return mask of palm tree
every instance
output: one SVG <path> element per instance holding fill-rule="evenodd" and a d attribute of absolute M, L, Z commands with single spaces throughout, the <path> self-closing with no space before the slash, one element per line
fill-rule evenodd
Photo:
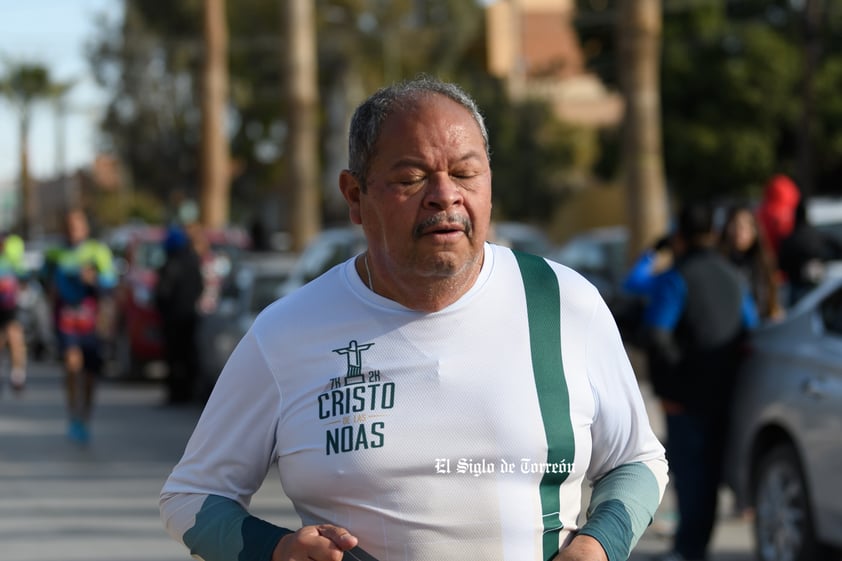
<path fill-rule="evenodd" d="M 6 74 L 0 78 L 0 92 L 16 109 L 19 119 L 19 141 L 20 187 L 21 199 L 19 225 L 22 235 L 26 238 L 30 237 L 38 206 L 37 196 L 32 184 L 29 169 L 29 154 L 28 149 L 32 110 L 35 102 L 50 98 L 63 88 L 51 81 L 49 71 L 45 66 L 39 64 L 17 63 L 7 63 L 8 68 Z"/>

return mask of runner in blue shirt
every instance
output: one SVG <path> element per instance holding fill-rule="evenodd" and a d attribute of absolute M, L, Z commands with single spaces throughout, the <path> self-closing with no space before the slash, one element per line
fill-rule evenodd
<path fill-rule="evenodd" d="M 70 210 L 66 217 L 66 244 L 47 253 L 45 262 L 47 283 L 53 306 L 54 325 L 58 340 L 58 348 L 65 370 L 69 421 L 68 438 L 84 444 L 89 440 L 89 425 L 96 377 L 100 372 L 102 364 L 102 344 L 98 330 L 101 302 L 115 286 L 117 278 L 110 249 L 101 242 L 90 238 L 90 231 L 87 218 L 81 210 Z"/>

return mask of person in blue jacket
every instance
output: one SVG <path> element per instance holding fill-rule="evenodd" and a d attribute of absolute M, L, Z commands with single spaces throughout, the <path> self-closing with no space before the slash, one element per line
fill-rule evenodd
<path fill-rule="evenodd" d="M 758 322 L 756 306 L 740 273 L 716 248 L 712 209 L 706 204 L 691 203 L 680 210 L 675 231 L 670 239 L 673 255 L 673 264 L 662 272 L 649 276 L 633 269 L 626 284 L 648 298 L 642 319 L 651 383 L 666 415 L 667 439 L 666 448 L 675 487 L 679 516 L 673 549 L 665 559 L 693 561 L 705 559 L 716 516 L 718 491 L 721 483 L 731 396 L 738 369 L 743 338 Z"/>

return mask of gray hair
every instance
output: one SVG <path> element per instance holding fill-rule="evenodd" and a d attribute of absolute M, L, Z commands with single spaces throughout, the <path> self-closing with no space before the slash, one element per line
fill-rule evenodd
<path fill-rule="evenodd" d="M 444 96 L 454 101 L 466 109 L 471 114 L 478 126 L 482 136 L 486 155 L 490 162 L 490 149 L 488 135 L 484 119 L 472 97 L 456 84 L 444 82 L 428 76 L 420 77 L 382 88 L 374 93 L 357 108 L 351 120 L 349 138 L 349 171 L 360 181 L 362 190 L 366 191 L 366 178 L 374 153 L 374 148 L 380 134 L 383 124 L 389 116 L 425 96 L 436 94 Z"/>

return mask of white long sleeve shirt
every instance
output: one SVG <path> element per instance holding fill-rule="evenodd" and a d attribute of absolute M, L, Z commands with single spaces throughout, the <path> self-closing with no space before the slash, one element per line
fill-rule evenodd
<path fill-rule="evenodd" d="M 515 252 L 487 243 L 482 271 L 474 286 L 456 302 L 435 314 L 412 311 L 367 289 L 349 260 L 264 310 L 229 359 L 181 459 L 162 489 L 161 510 L 168 531 L 206 561 L 264 558 L 279 535 L 246 513 L 250 500 L 274 465 L 303 525 L 329 523 L 345 527 L 359 539 L 359 546 L 380 561 L 463 560 L 539 561 L 551 558 L 581 527 L 585 517 L 580 508 L 584 483 L 597 481 L 592 506 L 614 515 L 596 516 L 582 531 L 600 539 L 612 559 L 626 557 L 658 506 L 668 477 L 664 451 L 651 429 L 640 392 L 612 316 L 594 287 L 573 270 L 533 256 L 523 273 Z M 616 526 L 616 515 L 629 523 Z M 252 550 L 255 556 L 237 557 Z"/>

